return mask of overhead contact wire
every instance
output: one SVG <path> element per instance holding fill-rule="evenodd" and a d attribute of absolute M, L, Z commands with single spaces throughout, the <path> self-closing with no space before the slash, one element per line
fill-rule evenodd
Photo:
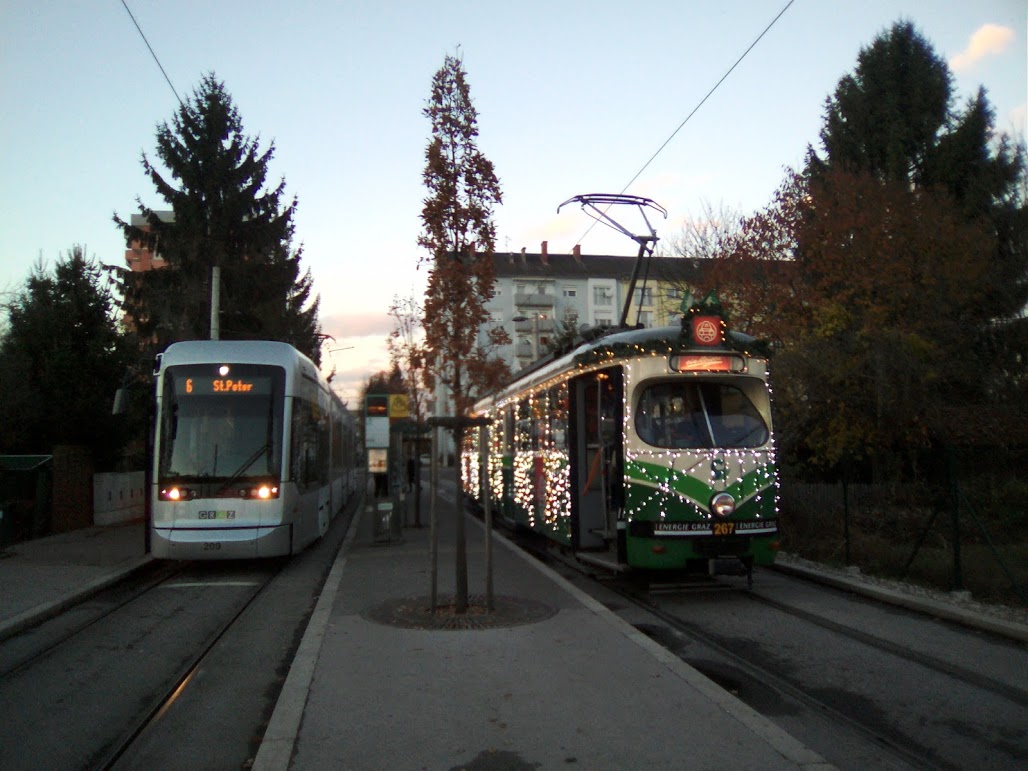
<path fill-rule="evenodd" d="M 783 8 L 737 59 L 734 63 L 707 93 L 649 159 L 621 190 L 619 194 L 623 194 L 642 174 L 648 167 L 671 142 L 684 126 L 732 73 L 760 41 L 771 29 L 791 6 L 796 0 L 789 0 Z M 578 241 L 579 245 L 585 239 L 597 223 L 594 221 Z"/>

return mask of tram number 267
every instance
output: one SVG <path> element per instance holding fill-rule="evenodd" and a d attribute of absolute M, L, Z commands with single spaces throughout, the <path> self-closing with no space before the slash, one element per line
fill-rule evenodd
<path fill-rule="evenodd" d="M 722 522 L 720 523 L 714 523 L 712 531 L 714 536 L 723 536 L 732 535 L 735 530 L 735 522 Z"/>
<path fill-rule="evenodd" d="M 222 545 L 220 542 L 204 542 L 203 547 L 203 551 L 216 551 L 221 549 Z"/>

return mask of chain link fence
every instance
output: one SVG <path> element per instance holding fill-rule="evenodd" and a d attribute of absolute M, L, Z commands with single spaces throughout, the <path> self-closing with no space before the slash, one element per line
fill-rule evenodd
<path fill-rule="evenodd" d="M 835 565 L 858 566 L 865 573 L 909 581 L 942 590 L 967 591 L 981 601 L 1028 605 L 1028 479 L 1028 449 L 940 447 L 904 457 L 904 481 L 884 485 L 852 480 L 861 476 L 854 468 L 838 469 L 834 483 L 804 481 L 796 469 L 782 468 L 781 506 L 784 550 L 809 559 Z"/>

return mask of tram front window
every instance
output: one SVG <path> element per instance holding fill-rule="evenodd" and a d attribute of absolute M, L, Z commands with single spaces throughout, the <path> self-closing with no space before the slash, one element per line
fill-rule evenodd
<path fill-rule="evenodd" d="M 678 381 L 655 383 L 643 388 L 636 411 L 635 424 L 638 435 L 645 443 L 658 447 L 682 449 L 745 448 L 759 447 L 766 444 L 770 436 L 769 428 L 752 400 L 742 388 L 718 382 Z M 761 383 L 759 393 L 754 396 L 767 398 Z"/>
<path fill-rule="evenodd" d="M 230 377 L 221 375 L 212 364 L 169 368 L 165 375 L 161 409 L 161 448 L 159 474 L 161 478 L 180 478 L 205 480 L 279 477 L 281 468 L 283 371 L 279 368 L 234 364 Z"/>

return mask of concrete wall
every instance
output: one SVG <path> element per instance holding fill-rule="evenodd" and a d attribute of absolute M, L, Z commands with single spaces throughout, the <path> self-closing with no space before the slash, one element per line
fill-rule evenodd
<path fill-rule="evenodd" d="M 145 475 L 143 471 L 121 473 L 96 473 L 93 478 L 93 524 L 99 526 L 116 524 L 144 518 Z"/>

